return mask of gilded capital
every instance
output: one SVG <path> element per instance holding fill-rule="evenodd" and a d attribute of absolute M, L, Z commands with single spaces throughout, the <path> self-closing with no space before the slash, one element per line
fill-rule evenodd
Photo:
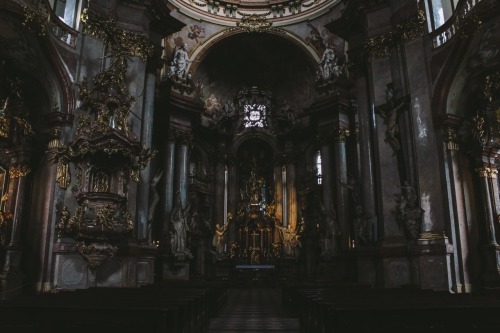
<path fill-rule="evenodd" d="M 491 178 L 492 170 L 490 167 L 483 166 L 483 167 L 476 168 L 475 171 L 478 173 L 479 177 L 484 178 Z M 496 178 L 496 173 L 495 176 Z M 497 171 L 496 169 L 495 171 Z"/>
<path fill-rule="evenodd" d="M 31 171 L 30 167 L 27 167 L 29 166 L 22 164 L 24 165 L 20 165 L 12 166 L 9 168 L 9 176 L 12 178 L 16 178 L 23 177 L 29 174 Z"/>
<path fill-rule="evenodd" d="M 339 127 L 334 133 L 334 140 L 338 143 L 345 143 L 347 138 L 351 134 L 349 129 L 343 127 Z"/>

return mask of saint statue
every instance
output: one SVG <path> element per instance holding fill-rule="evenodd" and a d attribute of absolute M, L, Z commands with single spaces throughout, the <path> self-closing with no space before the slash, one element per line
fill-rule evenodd
<path fill-rule="evenodd" d="M 189 229 L 187 222 L 187 213 L 182 207 L 181 199 L 178 193 L 177 203 L 172 212 L 171 217 L 172 227 L 171 236 L 171 245 L 172 251 L 174 255 L 191 255 L 190 251 L 187 247 L 187 232 Z"/>
<path fill-rule="evenodd" d="M 224 236 L 227 230 L 227 224 L 222 225 L 218 224 L 216 226 L 215 234 L 214 232 L 213 244 L 216 248 L 216 256 L 219 258 L 223 256 L 224 252 Z"/>

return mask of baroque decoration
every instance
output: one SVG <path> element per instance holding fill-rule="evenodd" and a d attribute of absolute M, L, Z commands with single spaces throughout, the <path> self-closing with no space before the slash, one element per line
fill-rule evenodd
<path fill-rule="evenodd" d="M 421 10 L 419 10 L 416 15 L 410 17 L 405 21 L 396 25 L 393 30 L 385 34 L 380 34 L 365 40 L 364 45 L 365 53 L 368 61 L 372 61 L 378 59 L 390 56 L 395 49 L 399 49 L 404 42 L 423 36 L 425 29 L 425 21 L 426 23 L 425 13 Z"/>
<path fill-rule="evenodd" d="M 482 92 L 479 97 L 479 107 L 475 115 L 471 119 L 472 124 L 471 129 L 472 135 L 476 142 L 481 146 L 490 146 L 496 148 L 500 148 L 500 71 L 486 75 L 482 85 Z"/>
<path fill-rule="evenodd" d="M 401 187 L 401 193 L 396 193 L 396 202 L 397 204 L 395 213 L 398 224 L 404 231 L 408 239 L 413 240 L 418 240 L 421 227 L 421 221 L 424 210 L 419 205 L 417 192 L 414 187 L 405 182 L 404 186 Z"/>
<path fill-rule="evenodd" d="M 55 144 L 53 159 L 57 164 L 57 180 L 60 187 L 66 188 L 71 180 L 69 171 L 71 163 L 77 173 L 74 184 L 71 189 L 78 205 L 72 216 L 68 209 L 63 210 L 57 229 L 60 235 L 64 234 L 72 236 L 77 242 L 76 249 L 88 261 L 91 268 L 95 269 L 105 260 L 112 258 L 118 250 L 117 243 L 133 234 L 134 223 L 127 207 L 128 182 L 139 180 L 139 173 L 156 153 L 142 146 L 128 125 L 128 117 L 135 99 L 127 92 L 125 76 L 128 65 L 128 58 L 134 56 L 146 61 L 151 57 L 153 49 L 152 45 L 144 36 L 117 29 L 112 20 L 103 19 L 97 14 L 89 14 L 86 10 L 82 18 L 87 33 L 103 40 L 110 50 L 106 57 L 110 59 L 110 65 L 92 78 L 91 84 L 85 79 L 79 86 L 79 98 L 82 108 L 78 119 L 75 138 L 67 145 Z"/>

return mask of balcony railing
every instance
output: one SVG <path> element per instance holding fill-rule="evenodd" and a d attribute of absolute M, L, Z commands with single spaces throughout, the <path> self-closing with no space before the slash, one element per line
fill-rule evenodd
<path fill-rule="evenodd" d="M 440 27 L 434 31 L 430 33 L 430 35 L 433 41 L 433 46 L 435 49 L 443 45 L 450 40 L 462 30 L 467 23 L 470 18 L 474 8 L 479 3 L 488 0 L 463 0 L 458 3 L 455 11 L 451 17 Z"/>
<path fill-rule="evenodd" d="M 77 39 L 79 32 L 69 26 L 60 19 L 55 13 L 47 0 L 34 0 L 30 6 L 25 6 L 25 14 L 26 16 L 25 21 L 29 21 L 33 23 L 39 28 L 36 29 L 41 29 L 40 34 L 50 33 L 52 35 L 62 42 L 73 48 L 76 46 Z"/>

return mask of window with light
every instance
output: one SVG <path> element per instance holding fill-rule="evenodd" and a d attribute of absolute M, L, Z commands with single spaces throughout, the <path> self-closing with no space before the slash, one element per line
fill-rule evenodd
<path fill-rule="evenodd" d="M 261 104 L 246 104 L 243 109 L 244 115 L 243 121 L 246 128 L 262 128 L 266 127 L 266 106 Z"/>
<path fill-rule="evenodd" d="M 317 184 L 320 185 L 322 184 L 322 166 L 321 155 L 320 151 L 318 151 L 315 156 L 315 164 L 316 170 Z"/>

